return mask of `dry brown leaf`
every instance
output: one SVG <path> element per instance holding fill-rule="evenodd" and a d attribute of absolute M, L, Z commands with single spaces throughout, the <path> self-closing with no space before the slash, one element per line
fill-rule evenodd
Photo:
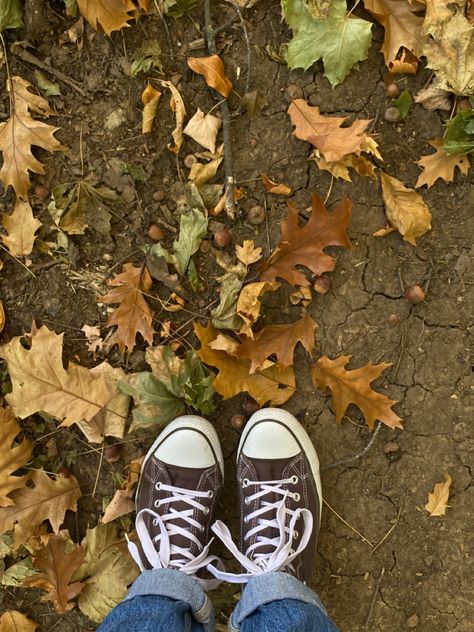
<path fill-rule="evenodd" d="M 193 182 L 198 188 L 205 184 L 216 175 L 218 169 L 223 159 L 223 154 L 219 151 L 213 155 L 209 161 L 204 163 L 198 162 L 193 163 L 188 176 L 189 181 Z"/>
<path fill-rule="evenodd" d="M 402 428 L 401 420 L 390 408 L 397 402 L 371 389 L 371 382 L 378 378 L 385 369 L 392 365 L 388 363 L 381 363 L 376 365 L 368 364 L 355 370 L 346 370 L 345 366 L 352 356 L 348 355 L 339 357 L 333 360 L 325 356 L 321 357 L 312 368 L 312 376 L 314 385 L 325 390 L 330 389 L 332 393 L 335 412 L 337 423 L 341 421 L 348 407 L 352 403 L 359 407 L 362 412 L 370 430 L 374 428 L 375 421 L 379 420 L 391 428 Z"/>
<path fill-rule="evenodd" d="M 174 142 L 174 147 L 170 142 L 167 146 L 170 151 L 178 155 L 183 143 L 183 126 L 186 113 L 184 102 L 181 95 L 171 81 L 160 81 L 161 85 L 168 88 L 171 92 L 170 103 L 170 107 L 175 116 L 176 125 L 172 133 L 172 135 Z"/>
<path fill-rule="evenodd" d="M 308 307 L 312 303 L 312 299 L 311 286 L 301 287 L 296 290 L 290 294 L 290 301 L 292 305 L 297 305 L 301 304 L 304 307 Z"/>
<path fill-rule="evenodd" d="M 199 107 L 195 114 L 189 121 L 183 131 L 186 134 L 192 138 L 198 143 L 211 151 L 214 155 L 216 151 L 216 141 L 217 135 L 222 123 L 221 119 L 210 114 L 205 114 Z"/>
<path fill-rule="evenodd" d="M 80 582 L 70 583 L 71 578 L 80 566 L 84 558 L 85 550 L 80 546 L 74 546 L 69 538 L 61 534 L 50 537 L 46 545 L 36 551 L 33 560 L 33 565 L 40 573 L 23 581 L 23 586 L 39 588 L 47 593 L 41 600 L 52 602 L 56 612 L 63 614 L 72 610 L 76 606 L 72 601 L 81 591 L 85 584 Z M 65 548 L 67 544 L 70 550 L 66 553 Z"/>
<path fill-rule="evenodd" d="M 62 358 L 63 333 L 58 335 L 43 326 L 38 330 L 33 331 L 31 337 L 31 347 L 27 350 L 22 344 L 22 336 L 15 337 L 8 343 L 0 347 L 0 356 L 8 363 L 8 370 L 12 384 L 12 391 L 6 398 L 17 417 L 24 418 L 36 412 L 43 411 L 62 421 L 67 426 L 84 420 L 89 421 L 107 405 L 114 393 L 109 391 L 104 377 L 94 378 L 87 368 L 75 365 L 64 370 Z"/>
<path fill-rule="evenodd" d="M 277 365 L 286 367 L 293 365 L 293 358 L 296 345 L 301 342 L 309 355 L 313 351 L 315 339 L 315 332 L 317 325 L 310 315 L 306 315 L 305 317 L 293 323 L 281 325 L 270 325 L 257 332 L 254 339 L 248 339 L 238 346 L 232 354 L 237 357 L 251 360 L 250 373 L 252 374 L 263 366 L 264 362 L 271 356 L 275 354 Z"/>
<path fill-rule="evenodd" d="M 85 324 L 80 330 L 84 332 L 87 342 L 87 350 L 95 355 L 99 351 L 100 351 L 104 344 L 104 340 L 102 339 L 99 326 L 92 326 Z"/>
<path fill-rule="evenodd" d="M 319 150 L 327 161 L 331 162 L 338 161 L 348 154 L 364 150 L 364 142 L 367 136 L 365 131 L 370 122 L 369 120 L 355 120 L 349 127 L 340 127 L 349 117 L 322 116 L 317 106 L 311 106 L 303 99 L 296 99 L 290 105 L 288 111 L 292 123 L 295 127 L 293 134 L 298 138 L 309 142 Z"/>
<path fill-rule="evenodd" d="M 30 475 L 30 480 L 34 486 L 21 488 L 10 493 L 15 506 L 0 508 L 0 535 L 13 528 L 14 542 L 15 548 L 29 540 L 38 530 L 43 521 L 49 520 L 54 533 L 58 533 L 67 510 L 77 511 L 77 502 L 81 495 L 80 486 L 74 475 L 67 478 L 59 476 L 56 480 L 51 478 L 42 470 L 33 470 Z"/>
<path fill-rule="evenodd" d="M 14 610 L 8 610 L 0 615 L 0 632 L 35 632 L 38 626 L 39 625 L 18 611 Z"/>
<path fill-rule="evenodd" d="M 253 240 L 244 240 L 243 245 L 236 245 L 235 248 L 236 255 L 239 260 L 247 266 L 248 266 L 258 261 L 262 258 L 262 248 L 258 247 L 255 247 Z"/>
<path fill-rule="evenodd" d="M 265 174 L 261 172 L 261 178 L 267 192 L 277 195 L 281 195 L 286 196 L 292 195 L 293 189 L 287 185 L 283 183 L 279 184 L 272 180 Z"/>
<path fill-rule="evenodd" d="M 431 212 L 421 196 L 413 190 L 407 188 L 397 179 L 388 175 L 382 171 L 381 176 L 382 192 L 385 205 L 387 218 L 391 226 L 395 227 L 406 241 L 416 246 L 416 239 L 424 234 L 431 229 Z"/>
<path fill-rule="evenodd" d="M 360 176 L 365 177 L 376 178 L 376 166 L 368 159 L 362 155 L 350 154 L 335 162 L 328 162 L 323 157 L 318 155 L 316 149 L 310 158 L 315 161 L 320 169 L 325 170 L 332 174 L 334 177 L 343 179 L 350 182 L 352 181 L 349 170 L 349 168 L 353 168 Z"/>
<path fill-rule="evenodd" d="M 0 334 L 3 330 L 5 325 L 5 313 L 3 305 L 3 303 L 0 299 Z"/>
<path fill-rule="evenodd" d="M 311 284 L 297 266 L 304 266 L 319 276 L 334 269 L 336 263 L 335 259 L 324 252 L 325 248 L 329 246 L 339 246 L 349 248 L 350 244 L 346 231 L 350 219 L 352 202 L 348 199 L 341 201 L 333 212 L 327 212 L 323 200 L 315 193 L 312 197 L 312 210 L 310 218 L 302 228 L 299 224 L 299 211 L 294 204 L 288 202 L 289 211 L 287 217 L 281 224 L 281 240 L 276 249 L 262 267 L 261 279 L 265 281 L 274 281 L 278 278 L 284 279 L 292 285 L 306 286 Z"/>
<path fill-rule="evenodd" d="M 452 483 L 452 477 L 447 473 L 445 482 L 435 484 L 433 492 L 429 494 L 428 501 L 424 508 L 430 513 L 430 516 L 444 516 L 449 505 L 448 504 L 450 488 Z"/>
<path fill-rule="evenodd" d="M 32 252 L 36 232 L 43 224 L 33 216 L 33 212 L 30 203 L 26 200 L 22 200 L 17 197 L 14 209 L 12 214 L 3 213 L 2 224 L 8 235 L 1 235 L 0 238 L 11 254 L 16 257 L 28 255 Z"/>
<path fill-rule="evenodd" d="M 237 314 L 242 319 L 243 323 L 239 333 L 245 335 L 250 338 L 254 337 L 252 327 L 259 318 L 261 306 L 260 298 L 266 291 L 275 291 L 280 287 L 280 283 L 276 282 L 257 282 L 248 284 L 241 289 L 237 303 Z"/>
<path fill-rule="evenodd" d="M 108 36 L 114 31 L 130 26 L 129 22 L 134 16 L 130 13 L 136 10 L 135 4 L 130 0 L 77 0 L 78 7 L 81 14 L 95 30 L 103 30 Z M 140 0 L 140 6 L 144 8 L 147 6 L 142 4 L 143 0 Z"/>
<path fill-rule="evenodd" d="M 196 73 L 204 77 L 208 86 L 214 89 L 226 99 L 232 90 L 232 83 L 226 76 L 222 59 L 217 55 L 211 55 L 213 56 L 199 58 L 191 57 L 187 59 L 188 66 Z"/>
<path fill-rule="evenodd" d="M 206 328 L 197 323 L 194 323 L 195 332 L 201 343 L 201 348 L 198 352 L 199 356 L 205 363 L 218 368 L 218 374 L 214 380 L 214 388 L 226 399 L 243 392 L 247 392 L 262 406 L 267 402 L 274 406 L 278 406 L 289 400 L 296 390 L 295 376 L 292 367 L 280 368 L 273 366 L 252 375 L 248 374 L 251 362 L 230 356 L 224 351 L 213 350 L 209 345 L 216 339 L 219 333 L 212 325 Z"/>
<path fill-rule="evenodd" d="M 144 106 L 142 113 L 142 133 L 146 134 L 151 133 L 159 101 L 162 93 L 157 90 L 148 82 L 147 86 L 141 96 L 142 102 Z"/>
<path fill-rule="evenodd" d="M 101 521 L 104 525 L 105 524 L 114 520 L 135 510 L 134 494 L 139 480 L 141 467 L 144 458 L 143 456 L 136 459 L 132 460 L 128 466 L 128 474 L 121 488 L 117 490 L 111 501 L 107 507 Z"/>
<path fill-rule="evenodd" d="M 396 74 L 416 74 L 417 70 L 418 70 L 419 60 L 413 53 L 405 48 L 401 48 L 402 52 L 400 58 L 393 60 L 388 63 L 388 67 L 391 75 Z"/>
<path fill-rule="evenodd" d="M 29 82 L 18 76 L 14 76 L 8 84 L 12 103 L 12 109 L 9 120 L 0 124 L 0 150 L 3 154 L 3 165 L 0 171 L 0 178 L 5 188 L 11 185 L 18 197 L 25 201 L 27 200 L 27 192 L 30 186 L 29 171 L 40 174 L 44 174 L 44 168 L 40 161 L 36 159 L 32 152 L 32 147 L 37 146 L 52 152 L 62 149 L 60 142 L 54 137 L 54 133 L 60 129 L 33 119 L 30 113 L 35 113 L 44 116 L 56 115 L 44 98 L 29 91 L 33 87 Z"/>
<path fill-rule="evenodd" d="M 421 104 L 426 110 L 433 111 L 438 109 L 448 111 L 452 110 L 451 93 L 439 86 L 439 82 L 435 80 L 426 88 L 420 90 L 414 98 L 414 102 Z"/>
<path fill-rule="evenodd" d="M 134 347 L 137 333 L 141 334 L 145 341 L 149 343 L 153 342 L 152 312 L 144 297 L 144 293 L 148 293 L 152 285 L 152 280 L 146 266 L 135 267 L 132 263 L 128 263 L 123 266 L 122 271 L 109 282 L 110 291 L 104 296 L 99 298 L 99 302 L 110 304 L 116 303 L 120 305 L 108 316 L 107 327 L 118 326 L 111 342 L 118 345 L 121 353 L 127 349 L 131 351 Z"/>
<path fill-rule="evenodd" d="M 10 408 L 6 409 L 0 407 L 0 507 L 11 506 L 15 503 L 8 495 L 15 490 L 24 486 L 28 476 L 13 476 L 12 474 L 26 465 L 29 460 L 33 446 L 32 442 L 25 438 L 20 443 L 16 437 L 22 431 Z M 12 447 L 14 440 L 16 445 Z"/>
<path fill-rule="evenodd" d="M 444 148 L 442 138 L 436 138 L 428 143 L 437 150 L 434 154 L 424 156 L 416 163 L 425 170 L 419 176 L 415 186 L 420 187 L 426 184 L 429 188 L 440 178 L 448 183 L 453 182 L 455 170 L 457 166 L 463 175 L 467 175 L 470 167 L 469 156 L 465 155 L 451 154 L 447 154 Z"/>

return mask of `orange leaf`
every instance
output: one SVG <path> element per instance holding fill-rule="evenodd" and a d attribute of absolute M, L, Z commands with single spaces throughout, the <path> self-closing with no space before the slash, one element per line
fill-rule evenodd
<path fill-rule="evenodd" d="M 35 632 L 38 626 L 39 625 L 18 611 L 14 610 L 7 610 L 0 617 L 0 632 Z"/>
<path fill-rule="evenodd" d="M 78 7 L 81 14 L 95 30 L 102 30 L 108 35 L 117 30 L 129 26 L 129 22 L 134 16 L 129 14 L 137 9 L 135 5 L 131 0 L 77 0 Z"/>
<path fill-rule="evenodd" d="M 388 363 L 381 363 L 377 365 L 368 364 L 358 369 L 348 370 L 344 368 L 352 356 L 339 356 L 334 361 L 325 356 L 321 357 L 312 368 L 312 376 L 315 386 L 332 391 L 334 408 L 337 422 L 340 422 L 348 407 L 352 403 L 359 407 L 365 418 L 368 426 L 371 431 L 377 419 L 381 421 L 390 428 L 402 428 L 401 420 L 391 409 L 395 401 L 373 390 L 370 385 L 372 381 L 378 378 L 385 369 L 392 365 Z"/>
<path fill-rule="evenodd" d="M 288 202 L 289 212 L 287 218 L 281 223 L 281 241 L 270 257 L 262 266 L 261 279 L 267 281 L 274 281 L 277 277 L 282 278 L 292 285 L 308 286 L 309 282 L 303 273 L 298 270 L 296 266 L 304 266 L 319 276 L 334 269 L 336 263 L 334 258 L 324 253 L 324 249 L 329 246 L 350 247 L 350 242 L 347 236 L 346 231 L 350 219 L 352 202 L 348 199 L 343 200 L 333 212 L 329 213 L 320 197 L 314 193 L 312 200 L 312 212 L 309 220 L 302 228 L 299 224 L 299 211 L 294 204 Z"/>
<path fill-rule="evenodd" d="M 287 196 L 293 194 L 293 189 L 285 184 L 279 184 L 272 180 L 265 174 L 261 172 L 261 178 L 266 190 L 270 193 L 277 195 L 282 195 Z"/>
<path fill-rule="evenodd" d="M 13 501 L 8 495 L 15 490 L 24 486 L 27 478 L 26 476 L 12 476 L 13 473 L 26 465 L 31 455 L 33 444 L 26 438 L 20 442 L 14 438 L 22 431 L 11 410 L 11 409 L 0 408 L 0 506 L 10 506 L 15 505 Z M 16 446 L 12 445 L 15 440 Z"/>
<path fill-rule="evenodd" d="M 153 124 L 155 118 L 159 100 L 162 94 L 157 90 L 148 82 L 148 83 L 141 96 L 142 102 L 144 106 L 142 113 L 142 133 L 146 134 L 151 133 Z"/>
<path fill-rule="evenodd" d="M 107 323 L 108 327 L 116 325 L 117 329 L 113 337 L 113 343 L 118 345 L 121 352 L 127 348 L 131 351 L 134 347 L 137 333 L 141 333 L 145 341 L 153 343 L 152 312 L 144 297 L 144 293 L 150 290 L 152 283 L 151 278 L 145 266 L 137 267 L 130 263 L 123 265 L 123 271 L 108 283 L 113 288 L 106 295 L 100 298 L 99 302 L 110 304 L 118 302 L 119 306 L 109 317 Z"/>
<path fill-rule="evenodd" d="M 415 186 L 420 187 L 426 184 L 429 188 L 440 178 L 449 183 L 454 180 L 454 173 L 457 166 L 463 175 L 467 175 L 470 167 L 469 157 L 466 155 L 447 154 L 444 149 L 442 138 L 436 138 L 428 143 L 437 150 L 434 154 L 424 156 L 416 163 L 425 170 L 419 176 Z"/>
<path fill-rule="evenodd" d="M 139 480 L 141 467 L 144 458 L 143 456 L 131 461 L 128 466 L 128 474 L 120 489 L 117 490 L 107 507 L 101 521 L 104 524 L 112 521 L 119 517 L 131 512 L 135 510 L 134 494 Z"/>
<path fill-rule="evenodd" d="M 205 79 L 208 86 L 214 89 L 224 97 L 227 98 L 232 89 L 232 83 L 226 76 L 222 59 L 217 55 L 213 55 L 209 57 L 201 58 L 190 57 L 187 61 L 189 67 L 196 73 L 202 75 Z"/>
<path fill-rule="evenodd" d="M 428 502 L 425 506 L 425 508 L 430 514 L 430 516 L 444 516 L 446 512 L 448 505 L 450 487 L 452 482 L 452 477 L 448 474 L 446 474 L 446 482 L 435 484 L 433 492 L 429 494 Z"/>

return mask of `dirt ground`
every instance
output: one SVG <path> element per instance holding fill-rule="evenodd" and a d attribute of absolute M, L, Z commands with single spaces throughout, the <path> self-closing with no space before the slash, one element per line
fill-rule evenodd
<path fill-rule="evenodd" d="M 317 355 L 354 355 L 353 367 L 370 362 L 393 362 L 393 366 L 378 386 L 398 403 L 394 409 L 404 419 L 404 431 L 381 428 L 371 449 L 359 460 L 333 467 L 325 467 L 362 450 L 371 436 L 356 408 L 338 427 L 329 399 L 313 388 L 303 354 L 297 358 L 298 391 L 286 406 L 304 423 L 316 445 L 321 463 L 325 504 L 313 584 L 341 632 L 388 632 L 413 628 L 420 632 L 471 632 L 474 628 L 474 487 L 472 479 L 474 384 L 472 373 L 474 181 L 458 175 L 454 184 L 439 183 L 423 193 L 433 212 L 433 228 L 414 248 L 395 233 L 379 239 L 371 235 L 386 224 L 379 182 L 354 176 L 353 183 L 334 181 L 329 198 L 330 205 L 349 195 L 354 205 L 349 232 L 353 249 L 338 252 L 331 290 L 314 301 L 311 312 L 317 323 Z M 198 106 L 207 112 L 214 103 L 202 80 L 187 69 L 188 44 L 200 37 L 201 11 L 168 23 L 173 46 L 171 51 L 161 20 L 153 16 L 109 38 L 86 31 L 83 49 L 58 43 L 59 35 L 72 24 L 56 3 L 45 33 L 30 25 L 28 38 L 36 47 L 35 54 L 78 82 L 89 94 L 86 98 L 62 84 L 62 96 L 49 99 L 58 113 L 59 139 L 67 148 L 62 154 L 42 155 L 47 174 L 33 180 L 50 188 L 79 178 L 83 167 L 123 198 L 115 208 L 110 239 L 93 230 L 72 238 L 69 252 L 53 257 L 34 251 L 31 267 L 34 277 L 6 255 L 0 281 L 0 293 L 8 316 L 3 341 L 29 330 L 32 320 L 65 334 L 66 357 L 91 366 L 81 328 L 84 324 L 105 326 L 107 311 L 96 299 L 123 261 L 142 262 L 141 247 L 152 242 L 146 235 L 148 225 L 159 217 L 176 226 L 176 199 L 182 192 L 174 156 L 166 148 L 174 122 L 164 94 L 153 133 L 145 140 L 141 133 L 141 94 L 146 80 L 129 76 L 130 58 L 145 38 L 158 38 L 162 46 L 165 79 L 181 73 L 178 86 L 191 115 Z M 258 176 L 262 171 L 296 189 L 293 200 L 302 208 L 308 207 L 311 191 L 326 197 L 332 178 L 308 161 L 309 145 L 293 138 L 287 110 L 289 84 L 299 86 L 307 99 L 324 113 L 371 118 L 388 172 L 413 188 L 420 170 L 413 162 L 429 152 L 428 141 L 443 134 L 443 123 L 438 113 L 413 106 L 405 122 L 395 125 L 384 120 L 383 112 L 390 105 L 383 86 L 382 29 L 375 25 L 370 58 L 333 91 L 317 64 L 312 72 L 290 71 L 266 54 L 290 39 L 277 3 L 263 0 L 245 15 L 254 59 L 249 88 L 262 90 L 269 104 L 256 119 L 242 113 L 232 124 L 235 177 L 247 191 L 239 219 L 218 219 L 232 227 L 235 243 L 251 237 L 267 254 L 279 242 L 279 222 L 285 215 L 285 203 L 266 195 Z M 113 475 L 152 443 L 150 431 L 127 437 L 119 463 L 103 465 L 97 495 L 91 498 L 99 461 L 76 430 L 61 430 L 61 455 L 44 462 L 45 442 L 40 436 L 55 429 L 55 423 L 36 419 L 25 426 L 37 443 L 35 466 L 58 468 L 67 463 L 84 488 L 77 517 L 69 516 L 66 524 L 76 542 L 100 518 L 103 498 L 114 492 Z M 39 622 L 41 632 L 93 631 L 96 627 L 78 611 L 57 616 L 35 590 L 7 589 L 0 598 L 0 610 L 15 607 Z M 230 416 L 241 411 L 244 395 L 222 403 L 212 417 L 223 443 L 229 492 L 221 503 L 220 517 L 237 529 L 233 482 L 237 433 L 230 425 Z M 228 76 L 242 75 L 235 88 L 242 91 L 247 68 L 245 43 L 238 23 L 219 40 Z M 218 271 L 210 253 L 198 254 L 198 269 L 207 287 L 198 298 L 190 292 L 189 308 L 205 317 L 216 292 Z M 447 516 L 432 518 L 423 508 L 434 483 L 443 480 L 447 471 L 454 481 Z M 214 593 L 219 622 L 224 623 L 235 601 L 236 590 L 226 585 Z M 270 294 L 263 322 L 294 320 L 293 306 L 278 304 Z M 428 300 L 414 307 L 403 298 L 402 285 L 422 284 L 429 277 Z M 244 211 L 256 203 L 267 205 L 269 231 L 246 223 Z M 136 370 L 144 366 L 143 344 L 125 360 L 114 350 L 109 359 L 114 364 Z M 45 226 L 40 238 L 54 240 L 46 201 L 35 199 L 35 213 Z M 401 81 L 413 93 L 427 82 L 429 70 Z M 33 67 L 12 56 L 12 71 L 33 81 Z M 146 181 L 140 182 L 121 172 L 121 162 L 142 168 Z M 104 123 L 114 111 L 122 123 L 110 132 Z M 0 114 L 8 112 L 8 96 L 2 91 Z M 165 190 L 164 202 L 154 201 L 153 192 Z M 188 139 L 183 156 L 198 147 Z M 214 13 L 225 21 L 227 10 L 220 7 Z M 398 325 L 388 321 L 391 314 L 400 315 Z M 10 203 L 10 195 L 2 192 L 2 205 Z M 197 344 L 188 325 L 188 340 Z M 190 314 L 176 315 L 184 323 Z"/>

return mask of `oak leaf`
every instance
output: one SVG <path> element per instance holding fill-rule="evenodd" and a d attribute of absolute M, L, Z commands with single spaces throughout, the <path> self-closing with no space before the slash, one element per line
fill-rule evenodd
<path fill-rule="evenodd" d="M 159 101 L 162 93 L 157 90 L 148 82 L 148 83 L 141 96 L 142 102 L 144 106 L 142 113 L 142 133 L 144 134 L 151 133 L 153 124 L 156 114 Z"/>
<path fill-rule="evenodd" d="M 291 324 L 277 325 L 270 325 L 265 327 L 256 334 L 254 339 L 248 339 L 238 346 L 232 354 L 236 357 L 251 359 L 250 373 L 254 374 L 256 370 L 260 369 L 270 356 L 275 355 L 278 366 L 290 367 L 293 363 L 294 350 L 299 341 L 309 354 L 313 353 L 315 332 L 317 325 L 310 315 L 306 315 L 305 317 Z"/>
<path fill-rule="evenodd" d="M 21 431 L 21 429 L 13 414 L 11 409 L 0 408 L 0 507 L 11 506 L 15 503 L 8 495 L 15 490 L 24 486 L 28 476 L 13 476 L 12 474 L 26 465 L 30 457 L 32 451 L 33 445 L 28 439 L 24 438 L 21 443 L 16 440 L 17 445 L 12 448 L 12 444 L 17 436 Z"/>
<path fill-rule="evenodd" d="M 196 73 L 204 77 L 208 86 L 214 89 L 225 98 L 227 98 L 232 90 L 232 84 L 225 74 L 224 65 L 222 59 L 217 55 L 211 55 L 213 56 L 199 58 L 191 57 L 187 59 L 188 66 Z"/>
<path fill-rule="evenodd" d="M 298 270 L 296 266 L 304 266 L 319 276 L 334 269 L 336 262 L 334 258 L 323 251 L 329 246 L 339 246 L 349 248 L 350 244 L 346 231 L 350 219 L 352 202 L 348 199 L 341 201 L 333 212 L 327 212 L 323 200 L 315 193 L 312 197 L 312 210 L 310 218 L 302 228 L 299 224 L 299 211 L 294 204 L 288 202 L 289 211 L 287 217 L 281 224 L 281 240 L 276 249 L 263 265 L 260 277 L 264 281 L 274 281 L 278 278 L 284 279 L 292 285 L 306 286 L 310 283 L 302 272 Z"/>
<path fill-rule="evenodd" d="M 1 240 L 8 250 L 12 256 L 17 257 L 28 255 L 32 252 L 36 232 L 43 224 L 33 216 L 33 212 L 30 203 L 26 200 L 22 200 L 17 197 L 12 214 L 3 213 L 2 224 L 8 235 L 1 235 Z"/>
<path fill-rule="evenodd" d="M 119 350 L 123 353 L 126 349 L 130 351 L 134 348 L 137 334 L 140 333 L 145 341 L 149 343 L 153 342 L 152 312 L 145 298 L 144 294 L 149 292 L 152 285 L 152 280 L 146 266 L 135 267 L 132 263 L 126 263 L 119 274 L 109 281 L 110 291 L 104 296 L 100 297 L 99 302 L 109 304 L 119 303 L 119 306 L 108 316 L 107 327 L 118 326 L 111 341 L 112 344 L 118 344 Z"/>
<path fill-rule="evenodd" d="M 349 117 L 321 116 L 318 106 L 311 106 L 303 99 L 295 99 L 290 105 L 288 111 L 292 124 L 295 128 L 293 133 L 298 138 L 311 143 L 322 153 L 326 160 L 332 162 L 340 160 L 345 156 L 357 152 L 364 151 L 364 145 L 367 135 L 365 131 L 371 121 L 357 118 L 349 127 L 340 127 Z"/>
<path fill-rule="evenodd" d="M 67 510 L 77 511 L 77 502 L 81 495 L 79 483 L 73 475 L 67 478 L 61 476 L 55 479 L 50 478 L 43 470 L 33 470 L 30 475 L 30 480 L 33 486 L 20 488 L 12 492 L 10 496 L 14 503 L 12 507 L 0 508 L 0 534 L 4 534 L 7 530 L 14 529 L 14 542 L 15 548 L 29 540 L 37 531 L 43 521 L 49 520 L 54 533 L 58 533 Z"/>
<path fill-rule="evenodd" d="M 14 610 L 8 610 L 0 615 L 0 632 L 35 632 L 38 626 L 39 625 L 18 611 Z"/>
<path fill-rule="evenodd" d="M 388 175 L 382 171 L 381 176 L 382 192 L 385 205 L 387 218 L 391 226 L 396 228 L 405 240 L 416 246 L 416 239 L 424 234 L 431 229 L 431 213 L 429 208 L 420 195 L 413 190 L 405 187 L 402 182 L 393 177 Z"/>
<path fill-rule="evenodd" d="M 216 151 L 216 141 L 217 135 L 222 123 L 221 119 L 210 114 L 205 114 L 199 107 L 195 114 L 188 122 L 183 131 L 184 133 L 192 138 L 198 143 L 209 150 L 214 155 Z"/>
<path fill-rule="evenodd" d="M 428 502 L 425 506 L 425 508 L 430 514 L 430 516 L 444 516 L 448 507 L 449 494 L 452 481 L 452 477 L 447 473 L 445 482 L 435 484 L 433 492 L 429 494 Z"/>
<path fill-rule="evenodd" d="M 128 466 L 128 474 L 120 489 L 117 490 L 107 507 L 101 520 L 103 525 L 114 520 L 135 510 L 134 494 L 139 481 L 141 468 L 144 457 L 143 456 L 131 461 Z"/>
<path fill-rule="evenodd" d="M 0 150 L 3 154 L 3 165 L 0 171 L 0 178 L 5 188 L 11 185 L 18 197 L 25 201 L 30 184 L 29 171 L 44 174 L 43 164 L 32 154 L 32 146 L 37 146 L 52 152 L 63 148 L 54 135 L 58 128 L 36 120 L 32 118 L 31 113 L 35 113 L 44 116 L 56 115 L 44 98 L 29 91 L 31 84 L 19 76 L 13 76 L 8 83 L 11 100 L 11 112 L 9 120 L 0 124 Z"/>
<path fill-rule="evenodd" d="M 341 421 L 348 407 L 352 403 L 359 407 L 362 412 L 370 430 L 374 428 L 375 421 L 379 420 L 391 428 L 402 428 L 401 420 L 390 408 L 397 402 L 377 392 L 371 388 L 371 382 L 378 378 L 386 368 L 390 367 L 391 363 L 381 363 L 376 365 L 368 364 L 355 370 L 346 370 L 345 366 L 352 356 L 348 355 L 339 357 L 333 360 L 325 356 L 321 357 L 311 369 L 314 385 L 325 390 L 330 389 L 332 393 L 335 412 L 337 423 Z"/>
<path fill-rule="evenodd" d="M 82 421 L 90 421 L 106 406 L 114 394 L 110 392 L 103 375 L 95 379 L 87 368 L 72 364 L 67 370 L 63 368 L 62 353 L 63 334 L 58 335 L 44 327 L 32 332 L 30 349 L 27 349 L 21 344 L 22 336 L 16 337 L 6 344 L 0 347 L 0 357 L 6 360 L 13 388 L 11 393 L 6 398 L 16 416 L 23 418 L 40 411 L 47 413 L 61 421 L 66 426 Z"/>
<path fill-rule="evenodd" d="M 171 81 L 160 81 L 162 86 L 166 87 L 171 91 L 170 102 L 170 107 L 175 116 L 175 127 L 172 133 L 174 144 L 169 143 L 167 146 L 172 153 L 178 154 L 184 141 L 183 138 L 183 130 L 184 120 L 186 116 L 186 109 L 181 94 Z"/>
<path fill-rule="evenodd" d="M 72 576 L 82 564 L 85 552 L 81 546 L 74 546 L 70 539 L 61 534 L 50 537 L 47 544 L 36 552 L 33 561 L 33 565 L 40 573 L 24 581 L 22 586 L 40 588 L 47 593 L 41 600 L 52 602 L 57 613 L 63 614 L 73 609 L 75 605 L 72 601 L 80 592 L 85 585 L 80 582 L 70 583 Z"/>
<path fill-rule="evenodd" d="M 429 188 L 440 178 L 449 183 L 453 181 L 456 167 L 458 167 L 463 175 L 467 175 L 470 167 L 469 157 L 467 155 L 447 154 L 444 148 L 442 138 L 436 138 L 428 143 L 437 150 L 434 154 L 424 156 L 416 163 L 425 170 L 419 176 L 415 186 L 420 187 L 426 184 Z"/>
<path fill-rule="evenodd" d="M 194 326 L 196 335 L 202 344 L 198 354 L 205 363 L 218 368 L 218 374 L 214 380 L 214 389 L 226 399 L 242 392 L 247 392 L 262 406 L 267 402 L 275 406 L 280 405 L 288 400 L 295 393 L 296 387 L 294 371 L 291 367 L 285 368 L 280 368 L 269 362 L 270 366 L 260 372 L 250 375 L 250 361 L 233 357 L 224 351 L 212 349 L 210 345 L 217 337 L 219 332 L 211 325 L 206 328 L 195 322 Z"/>
<path fill-rule="evenodd" d="M 96 31 L 102 29 L 108 36 L 114 31 L 130 26 L 129 22 L 134 16 L 130 13 L 136 10 L 135 4 L 130 0 L 77 0 L 78 7 L 81 14 Z"/>

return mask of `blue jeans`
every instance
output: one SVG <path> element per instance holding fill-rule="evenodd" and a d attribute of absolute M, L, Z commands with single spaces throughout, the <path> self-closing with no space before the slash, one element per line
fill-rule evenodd
<path fill-rule="evenodd" d="M 112 610 L 96 632 L 211 632 L 214 628 L 214 611 L 209 598 L 195 579 L 179 571 L 170 569 L 144 571 L 134 583 L 124 601 Z M 317 594 L 295 578 L 285 573 L 278 572 L 265 574 L 250 580 L 229 622 L 229 632 L 339 632 L 338 628 L 329 618 Z"/>

